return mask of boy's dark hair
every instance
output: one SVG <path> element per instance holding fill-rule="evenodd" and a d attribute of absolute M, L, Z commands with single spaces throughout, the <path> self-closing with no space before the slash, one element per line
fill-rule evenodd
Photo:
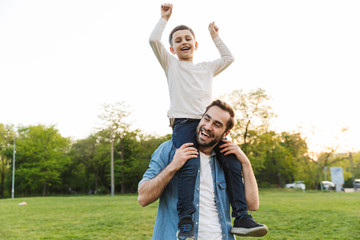
<path fill-rule="evenodd" d="M 180 25 L 176 27 L 171 31 L 171 33 L 169 35 L 169 42 L 172 47 L 173 45 L 172 41 L 173 39 L 173 35 L 176 31 L 183 30 L 189 30 L 193 36 L 195 40 L 195 35 L 192 29 L 189 27 L 185 25 Z"/>
<path fill-rule="evenodd" d="M 204 114 L 208 111 L 211 107 L 216 106 L 220 108 L 225 111 L 227 111 L 230 115 L 230 117 L 226 125 L 226 129 L 225 132 L 226 132 L 233 128 L 233 127 L 235 123 L 234 116 L 235 118 L 235 113 L 233 109 L 230 105 L 223 101 L 219 100 L 214 100 L 206 109 L 205 113 Z"/>

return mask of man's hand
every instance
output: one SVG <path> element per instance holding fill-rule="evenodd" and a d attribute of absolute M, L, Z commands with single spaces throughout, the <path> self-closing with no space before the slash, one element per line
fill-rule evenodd
<path fill-rule="evenodd" d="M 197 157 L 198 153 L 197 149 L 190 146 L 194 145 L 191 143 L 184 143 L 180 148 L 176 150 L 172 162 L 155 177 L 144 182 L 139 186 L 138 191 L 138 201 L 140 205 L 144 207 L 152 203 L 158 199 L 171 180 L 179 169 L 185 164 L 187 160 Z"/>
<path fill-rule="evenodd" d="M 208 28 L 211 36 L 213 40 L 215 38 L 219 35 L 218 33 L 219 29 L 215 24 L 215 22 L 211 22 L 213 23 L 210 23 Z"/>
<path fill-rule="evenodd" d="M 220 144 L 221 151 L 219 152 L 224 153 L 225 156 L 230 154 L 234 154 L 239 161 L 243 164 L 249 164 L 250 162 L 246 155 L 245 154 L 240 148 L 238 145 L 226 139 L 222 139 L 223 144 L 221 146 Z"/>
<path fill-rule="evenodd" d="M 190 159 L 195 158 L 197 158 L 198 154 L 198 152 L 196 148 L 191 146 L 194 144 L 192 143 L 185 143 L 178 149 L 176 149 L 176 151 L 174 155 L 172 163 L 171 163 L 175 169 L 177 171 L 182 168 L 185 163 Z"/>
<path fill-rule="evenodd" d="M 166 4 L 162 4 L 161 7 L 161 17 L 168 21 L 172 13 L 172 11 L 173 5 L 169 3 L 164 3 Z"/>

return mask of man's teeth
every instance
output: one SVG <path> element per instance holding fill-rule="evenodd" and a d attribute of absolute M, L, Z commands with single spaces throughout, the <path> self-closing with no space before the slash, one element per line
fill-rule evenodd
<path fill-rule="evenodd" d="M 210 135 L 208 135 L 205 131 L 201 131 L 203 132 L 201 133 L 207 137 L 210 137 Z"/>

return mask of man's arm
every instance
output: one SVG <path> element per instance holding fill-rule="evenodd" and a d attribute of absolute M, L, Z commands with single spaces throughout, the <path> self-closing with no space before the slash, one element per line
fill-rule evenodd
<path fill-rule="evenodd" d="M 240 148 L 239 146 L 232 142 L 228 140 L 223 139 L 223 144 L 219 147 L 222 148 L 221 152 L 225 155 L 234 154 L 241 163 L 242 165 L 243 176 L 244 180 L 245 196 L 246 202 L 248 206 L 248 210 L 254 211 L 258 210 L 259 206 L 259 200 L 258 187 L 256 179 L 250 161 L 245 154 Z"/>
<path fill-rule="evenodd" d="M 165 168 L 155 177 L 142 183 L 138 188 L 138 201 L 140 205 L 144 207 L 156 201 L 160 197 L 162 193 L 177 171 L 185 164 L 187 160 L 197 157 L 198 153 L 197 149 L 190 146 L 194 145 L 191 143 L 187 143 L 182 145 L 179 149 L 177 149 L 174 155 L 173 159 L 169 165 Z"/>

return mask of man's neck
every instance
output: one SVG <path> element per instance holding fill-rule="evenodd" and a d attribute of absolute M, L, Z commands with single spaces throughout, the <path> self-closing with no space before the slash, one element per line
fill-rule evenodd
<path fill-rule="evenodd" d="M 214 148 L 214 146 L 208 147 L 203 147 L 199 146 L 198 149 L 199 147 L 199 151 L 200 151 L 204 154 L 208 156 L 210 156 Z"/>

